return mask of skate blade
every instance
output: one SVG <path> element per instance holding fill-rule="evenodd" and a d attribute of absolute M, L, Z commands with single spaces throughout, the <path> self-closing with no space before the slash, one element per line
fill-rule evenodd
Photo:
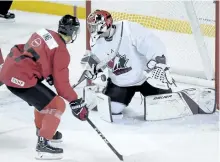
<path fill-rule="evenodd" d="M 40 160 L 59 160 L 63 158 L 63 153 L 53 153 L 55 154 L 43 152 L 37 152 L 36 157 L 35 155 L 35 159 Z"/>
<path fill-rule="evenodd" d="M 49 140 L 49 142 L 54 143 L 62 143 L 64 141 L 61 139 L 55 140 L 51 139 L 53 140 Z"/>

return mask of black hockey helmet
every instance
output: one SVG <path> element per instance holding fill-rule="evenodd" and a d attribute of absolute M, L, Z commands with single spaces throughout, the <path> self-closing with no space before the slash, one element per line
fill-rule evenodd
<path fill-rule="evenodd" d="M 77 35 L 79 32 L 80 27 L 80 23 L 77 17 L 69 15 L 65 15 L 60 19 L 58 29 L 58 33 L 60 33 L 66 36 L 68 36 L 72 37 L 72 39 L 71 43 L 76 39 Z"/>

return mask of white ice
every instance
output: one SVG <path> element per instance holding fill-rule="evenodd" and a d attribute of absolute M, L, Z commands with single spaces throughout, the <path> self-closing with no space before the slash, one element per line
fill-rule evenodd
<path fill-rule="evenodd" d="M 137 162 L 219 162 L 219 155 L 220 151 L 219 146 L 219 112 L 212 115 L 199 115 L 177 119 L 163 121 L 151 122 L 143 121 L 142 105 L 139 97 L 135 97 L 127 111 L 133 113 L 136 118 L 133 124 L 122 125 L 118 124 L 112 124 L 105 122 L 99 118 L 97 112 L 90 112 L 90 119 L 93 121 L 118 151 L 125 156 L 133 155 Z M 36 140 L 33 113 L 33 108 L 13 95 L 3 86 L 0 89 L 0 162 L 32 162 L 37 160 L 34 160 Z M 61 145 L 64 149 L 64 157 L 61 161 L 68 162 L 110 162 L 119 161 L 116 157 L 91 127 L 86 122 L 82 122 L 73 117 L 67 103 L 66 113 L 65 111 L 59 130 L 63 132 L 64 140 L 63 144 Z M 57 24 L 60 17 L 56 16 L 43 15 L 16 11 L 16 18 L 15 22 L 0 22 L 0 47 L 5 58 L 13 44 L 18 43 L 25 43 L 31 33 L 41 28 L 57 29 Z M 71 84 L 76 83 L 80 75 L 82 70 L 79 63 L 82 55 L 85 51 L 85 21 L 81 19 L 81 32 L 75 43 L 67 46 L 71 55 L 70 74 Z M 80 94 L 82 89 L 78 88 L 77 90 Z M 184 84 L 184 88 L 189 86 Z"/>

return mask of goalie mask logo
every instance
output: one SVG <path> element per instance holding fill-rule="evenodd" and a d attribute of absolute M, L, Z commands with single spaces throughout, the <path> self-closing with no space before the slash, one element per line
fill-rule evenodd
<path fill-rule="evenodd" d="M 108 62 L 108 68 L 112 70 L 112 74 L 113 72 L 116 75 L 120 75 L 128 72 L 133 69 L 131 67 L 127 67 L 127 62 L 128 64 L 129 59 L 126 58 L 126 55 L 121 55 L 118 53 L 112 60 Z M 111 53 L 115 51 L 111 50 Z"/>

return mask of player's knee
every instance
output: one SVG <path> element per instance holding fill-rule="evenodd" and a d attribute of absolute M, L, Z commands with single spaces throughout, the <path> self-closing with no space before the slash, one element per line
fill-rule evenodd
<path fill-rule="evenodd" d="M 58 110 L 61 114 L 64 113 L 65 109 L 65 103 L 63 99 L 59 96 L 55 96 L 52 101 L 51 101 L 47 107 L 47 108 L 52 109 L 56 109 L 57 112 Z"/>
<path fill-rule="evenodd" d="M 117 114 L 122 112 L 126 106 L 127 105 L 117 102 L 111 102 L 111 109 L 112 113 Z"/>
<path fill-rule="evenodd" d="M 65 101 L 59 96 L 56 96 L 55 98 L 56 102 L 55 100 L 56 104 L 56 109 L 61 112 L 64 113 L 66 104 L 65 105 Z"/>

